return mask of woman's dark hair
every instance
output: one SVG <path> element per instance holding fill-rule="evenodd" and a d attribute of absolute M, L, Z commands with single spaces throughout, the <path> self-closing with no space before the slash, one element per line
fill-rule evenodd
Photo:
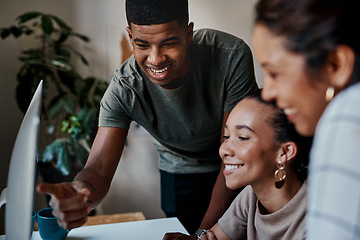
<path fill-rule="evenodd" d="M 255 100 L 259 103 L 270 107 L 274 110 L 273 113 L 267 121 L 274 131 L 275 135 L 275 141 L 282 143 L 285 142 L 290 141 L 294 142 L 297 146 L 298 150 L 296 155 L 294 159 L 291 163 L 292 168 L 296 173 L 300 181 L 303 182 L 306 180 L 307 176 L 309 161 L 309 155 L 312 143 L 313 137 L 306 137 L 301 135 L 297 133 L 293 124 L 288 121 L 286 116 L 283 111 L 276 107 L 276 103 L 272 101 L 271 102 L 265 101 L 261 98 L 261 90 L 256 92 L 245 97 L 244 99 L 251 99 Z"/>
<path fill-rule="evenodd" d="M 355 27 L 357 23 L 360 23 L 360 17 L 358 5 L 358 1 L 354 0 L 259 0 L 256 6 L 256 12 L 255 23 L 264 23 L 275 35 L 284 36 L 286 40 L 285 46 L 288 50 L 304 55 L 306 62 L 306 72 L 316 78 L 329 57 L 338 45 L 347 45 L 353 49 L 356 55 L 354 71 L 350 80 L 349 85 L 359 81 L 360 77 L 359 73 L 360 69 L 360 31 Z"/>
<path fill-rule="evenodd" d="M 138 25 L 145 25 L 160 24 L 167 23 L 172 21 L 177 20 L 180 25 L 187 26 L 189 20 L 188 7 L 188 0 L 126 0 L 125 6 L 128 25 L 131 29 L 131 23 Z"/>

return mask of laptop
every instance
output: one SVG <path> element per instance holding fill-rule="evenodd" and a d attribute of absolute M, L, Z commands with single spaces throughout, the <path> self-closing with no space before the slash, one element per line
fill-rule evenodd
<path fill-rule="evenodd" d="M 15 142 L 10 162 L 7 183 L 7 188 L 3 190 L 0 199 L 1 205 L 6 202 L 5 219 L 6 240 L 29 240 L 31 234 L 32 218 L 35 188 L 36 168 L 36 154 L 38 134 L 38 130 L 40 122 L 40 117 L 43 81 L 41 81 L 36 90 L 21 124 Z"/>

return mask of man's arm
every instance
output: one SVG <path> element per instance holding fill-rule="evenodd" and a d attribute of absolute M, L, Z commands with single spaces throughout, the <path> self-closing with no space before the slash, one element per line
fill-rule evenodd
<path fill-rule="evenodd" d="M 107 127 L 100 127 L 91 149 L 90 155 L 84 168 L 75 178 L 73 182 L 79 182 L 91 191 L 91 194 L 88 199 L 91 203 L 92 208 L 94 208 L 100 203 L 107 193 L 121 156 L 125 143 L 128 131 L 126 129 Z"/>
<path fill-rule="evenodd" d="M 213 189 L 211 200 L 207 211 L 201 223 L 200 228 L 205 229 L 209 229 L 216 224 L 218 220 L 224 213 L 228 208 L 239 192 L 239 190 L 231 190 L 226 187 L 225 183 L 225 179 L 222 172 L 225 166 L 222 164 L 221 170 L 218 176 L 217 180 Z"/>
<path fill-rule="evenodd" d="M 87 216 L 91 209 L 96 207 L 106 195 L 110 187 L 111 181 L 115 172 L 121 156 L 126 139 L 128 130 L 118 128 L 100 127 L 97 134 L 91 149 L 89 157 L 83 170 L 77 175 L 72 183 L 48 184 L 46 183 L 40 184 L 37 189 L 39 193 L 51 194 L 50 206 L 54 209 L 53 213 L 57 218 L 60 225 L 67 229 L 79 227 L 87 221 Z"/>
<path fill-rule="evenodd" d="M 223 174 L 224 165 L 222 162 L 220 171 L 213 189 L 212 194 L 211 200 L 207 211 L 201 223 L 200 228 L 205 229 L 209 229 L 215 225 L 219 219 L 227 209 L 230 205 L 239 192 L 240 191 L 231 190 L 227 188 L 225 182 L 225 178 Z M 223 136 L 225 124 L 229 115 L 229 113 L 224 112 L 223 119 L 222 129 L 221 133 L 221 137 Z M 221 138 L 221 142 L 223 141 Z"/>

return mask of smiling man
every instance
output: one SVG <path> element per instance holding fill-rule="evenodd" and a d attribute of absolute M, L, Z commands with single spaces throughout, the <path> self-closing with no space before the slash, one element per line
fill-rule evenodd
<path fill-rule="evenodd" d="M 126 10 L 128 25 L 127 30 L 133 49 L 133 54 L 115 73 L 101 103 L 98 133 L 85 168 L 75 179 L 73 183 L 54 186 L 40 185 L 38 191 L 52 194 L 52 204 L 60 223 L 67 228 L 78 227 L 86 221 L 86 212 L 92 207 L 96 207 L 107 193 L 122 152 L 130 124 L 133 120 L 141 125 L 154 137 L 159 156 L 159 166 L 161 177 L 162 208 L 168 217 L 176 216 L 191 234 L 199 227 L 208 228 L 215 223 L 234 198 L 235 193 L 226 188 L 223 175 L 219 171 L 221 167 L 221 160 L 218 154 L 223 126 L 228 114 L 240 99 L 259 88 L 255 82 L 252 54 L 248 46 L 243 40 L 226 33 L 209 29 L 193 31 L 194 24 L 188 20 L 188 0 L 126 0 Z M 68 188 L 66 201 L 62 199 L 61 192 Z M 89 206 L 83 206 L 84 201 L 90 201 Z"/>

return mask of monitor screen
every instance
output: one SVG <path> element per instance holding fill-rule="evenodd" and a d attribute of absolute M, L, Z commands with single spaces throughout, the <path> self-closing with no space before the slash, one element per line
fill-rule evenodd
<path fill-rule="evenodd" d="M 16 138 L 10 162 L 8 175 L 6 199 L 5 222 L 6 240 L 26 240 L 30 239 L 32 220 L 31 218 L 33 209 L 35 186 L 36 158 L 38 131 L 40 120 L 40 116 L 42 93 L 42 80 L 36 90 L 22 122 Z"/>

